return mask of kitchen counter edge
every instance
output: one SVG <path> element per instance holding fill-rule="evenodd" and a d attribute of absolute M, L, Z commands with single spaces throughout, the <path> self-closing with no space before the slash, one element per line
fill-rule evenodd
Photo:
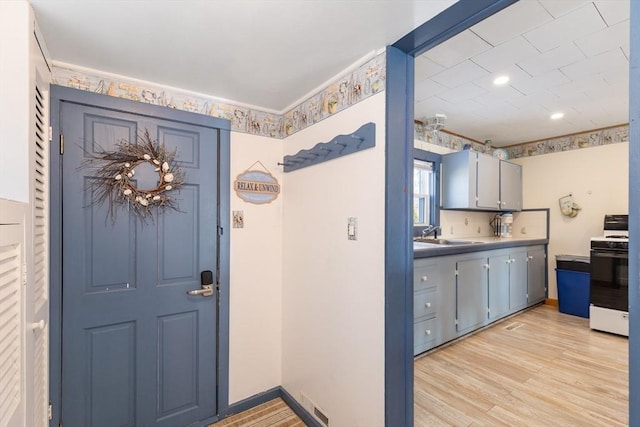
<path fill-rule="evenodd" d="M 433 248 L 424 248 L 414 249 L 414 259 L 436 257 L 446 255 L 451 255 L 484 251 L 489 250 L 536 245 L 548 244 L 548 239 L 542 238 L 535 238 L 533 239 L 525 239 L 498 241 L 477 243 L 450 245 L 433 245 Z"/>

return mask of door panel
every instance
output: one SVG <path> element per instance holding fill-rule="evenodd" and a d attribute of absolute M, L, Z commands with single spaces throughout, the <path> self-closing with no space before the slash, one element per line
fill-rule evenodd
<path fill-rule="evenodd" d="M 476 206 L 479 208 L 496 209 L 500 209 L 500 196 L 499 192 L 500 190 L 499 159 L 488 155 L 479 153 L 477 167 L 477 201 Z"/>
<path fill-rule="evenodd" d="M 67 142 L 63 158 L 63 293 L 62 420 L 66 426 L 175 426 L 189 424 L 217 415 L 216 382 L 216 321 L 217 297 L 187 296 L 186 291 L 200 288 L 200 272 L 206 270 L 217 271 L 218 129 L 139 116 L 133 114 L 64 102 L 61 109 L 62 122 L 61 129 Z M 125 208 L 119 208 L 115 217 L 110 216 L 109 206 L 95 204 L 96 179 L 86 161 L 102 149 L 111 150 L 123 139 L 132 143 L 146 130 L 169 151 L 177 150 L 176 160 L 186 173 L 186 184 L 174 194 L 180 210 L 154 214 L 154 219 L 144 224 Z M 140 189 L 156 186 L 158 174 L 151 167 L 138 166 L 136 170 L 136 184 Z"/>
<path fill-rule="evenodd" d="M 488 298 L 488 287 L 487 258 L 479 258 L 461 261 L 456 264 L 457 276 L 456 281 L 457 321 L 457 331 L 461 332 L 480 324 L 485 323 L 487 318 Z"/>
<path fill-rule="evenodd" d="M 513 260 L 510 266 L 510 300 L 509 309 L 514 310 L 526 306 L 527 302 L 527 267 L 526 252 L 515 252 L 510 255 Z"/>
<path fill-rule="evenodd" d="M 86 380 L 89 399 L 85 399 L 84 413 L 86 414 L 84 425 L 91 426 L 126 425 L 135 425 L 136 367 L 135 358 L 136 324 L 132 321 L 118 324 L 108 325 L 86 329 L 85 367 L 84 371 L 91 374 Z M 117 389 L 119 393 L 112 393 L 112 389 Z"/>
<path fill-rule="evenodd" d="M 489 270 L 489 318 L 492 319 L 502 316 L 509 311 L 509 273 L 510 257 L 507 255 L 494 256 L 489 258 L 490 269 Z"/>

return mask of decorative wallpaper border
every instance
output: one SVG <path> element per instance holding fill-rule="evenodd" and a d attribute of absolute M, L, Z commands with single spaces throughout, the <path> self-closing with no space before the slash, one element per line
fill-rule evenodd
<path fill-rule="evenodd" d="M 627 124 L 608 128 L 589 131 L 577 134 L 542 140 L 506 147 L 510 158 L 517 158 L 547 154 L 558 152 L 592 147 L 624 142 L 629 142 L 629 128 Z"/>
<path fill-rule="evenodd" d="M 384 52 L 359 67 L 351 73 L 342 77 L 325 89 L 312 96 L 284 114 L 284 137 L 288 136 L 351 106 L 369 97 L 384 90 L 386 86 L 386 58 Z"/>
<path fill-rule="evenodd" d="M 65 65 L 53 64 L 53 83 L 60 85 L 126 99 L 212 116 L 229 120 L 233 131 L 282 139 L 316 123 L 369 97 L 385 89 L 386 77 L 386 55 L 382 53 L 339 78 L 333 84 L 311 96 L 284 114 L 271 113 L 224 101 L 212 96 L 198 96 L 190 92 L 145 82 L 105 74 L 92 70 L 79 70 Z"/>
<path fill-rule="evenodd" d="M 221 100 L 212 96 L 196 95 L 190 92 L 136 80 L 112 76 L 91 70 L 79 70 L 65 65 L 53 64 L 53 83 L 60 85 L 103 94 L 217 117 L 230 120 L 232 131 L 283 139 L 386 89 L 386 59 L 384 51 L 350 72 L 346 73 L 327 87 L 319 91 L 283 114 L 279 114 L 255 109 Z M 628 124 L 614 127 L 504 147 L 508 152 L 510 158 L 516 158 L 546 154 L 628 141 Z M 423 125 L 416 123 L 413 134 L 416 139 L 455 150 L 461 150 L 469 143 L 474 151 L 492 153 L 494 148 L 461 136 L 448 133 L 444 130 L 434 133 L 425 130 Z"/>
<path fill-rule="evenodd" d="M 605 145 L 623 142 L 628 142 L 628 124 L 589 131 L 571 135 L 535 141 L 503 147 L 507 150 L 510 159 L 555 153 L 559 152 Z M 469 143 L 474 151 L 491 154 L 496 147 L 491 147 L 457 135 L 450 134 L 445 131 L 437 131 L 435 139 L 433 132 L 426 131 L 423 125 L 416 123 L 414 127 L 414 138 L 419 140 L 458 151 L 462 150 Z"/>
<path fill-rule="evenodd" d="M 426 130 L 423 124 L 416 122 L 414 125 L 414 139 L 437 145 L 457 151 L 463 150 L 466 145 L 471 145 L 471 149 L 478 152 L 491 154 L 493 152 L 493 148 L 491 147 L 473 140 L 468 139 L 458 135 L 451 134 L 444 130 L 434 132 Z"/>

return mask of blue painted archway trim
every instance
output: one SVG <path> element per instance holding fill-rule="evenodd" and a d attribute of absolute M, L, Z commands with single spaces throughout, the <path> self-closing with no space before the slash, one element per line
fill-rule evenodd
<path fill-rule="evenodd" d="M 385 214 L 385 426 L 413 426 L 413 261 L 411 208 L 412 196 L 414 73 L 414 56 L 433 47 L 515 2 L 517 0 L 461 0 L 387 48 L 386 124 L 386 161 L 385 165 L 386 183 Z"/>

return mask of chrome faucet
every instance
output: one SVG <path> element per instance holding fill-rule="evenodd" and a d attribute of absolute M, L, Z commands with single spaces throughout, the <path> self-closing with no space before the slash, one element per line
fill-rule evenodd
<path fill-rule="evenodd" d="M 434 239 L 437 239 L 438 234 L 441 230 L 441 226 L 429 225 L 422 230 L 422 237 L 425 237 L 431 234 L 433 234 Z"/>

